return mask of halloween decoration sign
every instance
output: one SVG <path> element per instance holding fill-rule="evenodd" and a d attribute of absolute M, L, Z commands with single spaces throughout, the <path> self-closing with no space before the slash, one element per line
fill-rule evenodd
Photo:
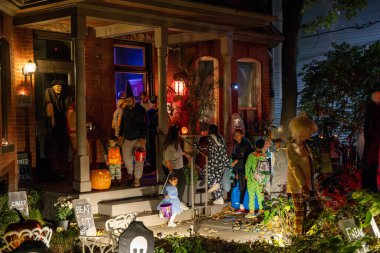
<path fill-rule="evenodd" d="M 89 203 L 87 199 L 78 199 L 71 201 L 73 202 L 74 210 L 75 217 L 80 231 L 80 235 L 85 236 L 95 236 L 96 234 L 96 229 L 92 212 L 90 203 Z"/>
<path fill-rule="evenodd" d="M 18 192 L 9 192 L 8 195 L 8 205 L 9 209 L 15 209 L 20 211 L 25 217 L 29 217 L 29 211 L 28 206 L 27 195 L 26 191 L 20 191 Z"/>

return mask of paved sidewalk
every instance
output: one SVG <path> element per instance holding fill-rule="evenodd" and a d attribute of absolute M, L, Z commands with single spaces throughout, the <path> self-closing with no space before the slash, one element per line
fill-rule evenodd
<path fill-rule="evenodd" d="M 180 236 L 190 236 L 190 229 L 194 230 L 195 235 L 199 235 L 207 237 L 218 237 L 224 240 L 229 241 L 243 242 L 252 241 L 262 238 L 268 239 L 276 234 L 272 231 L 267 229 L 260 226 L 247 226 L 251 220 L 244 218 L 244 215 L 225 215 L 224 218 L 218 219 L 212 218 L 208 218 L 200 219 L 193 221 L 186 221 L 177 223 L 178 226 L 174 228 L 163 225 L 149 228 L 154 232 L 155 236 L 159 235 L 164 237 L 168 235 L 172 235 L 176 234 Z M 240 229 L 234 226 L 236 218 L 240 219 L 242 221 L 242 225 Z"/>

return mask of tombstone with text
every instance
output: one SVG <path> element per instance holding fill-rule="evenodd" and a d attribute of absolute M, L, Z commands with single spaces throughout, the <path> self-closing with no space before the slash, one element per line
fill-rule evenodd
<path fill-rule="evenodd" d="M 87 199 L 77 199 L 72 201 L 73 202 L 74 210 L 75 217 L 80 231 L 80 235 L 85 236 L 95 236 L 96 234 L 96 229 L 94 221 L 90 203 Z"/>
<path fill-rule="evenodd" d="M 343 233 L 347 238 L 350 241 L 357 241 L 363 238 L 365 235 L 362 229 L 357 227 L 355 222 L 353 218 L 352 218 L 347 219 L 338 221 L 338 226 Z M 361 248 L 356 250 L 355 253 L 365 253 L 369 251 L 368 247 L 363 243 Z"/>
<path fill-rule="evenodd" d="M 9 209 L 13 209 L 14 208 L 18 210 L 25 216 L 28 218 L 29 218 L 29 212 L 27 199 L 27 195 L 26 191 L 20 191 L 18 192 L 9 192 L 8 195 L 8 203 Z"/>
<path fill-rule="evenodd" d="M 21 187 L 28 187 L 32 185 L 31 170 L 31 166 L 29 157 L 28 153 L 23 153 L 17 153 L 17 164 L 19 176 L 19 181 L 18 186 Z"/>

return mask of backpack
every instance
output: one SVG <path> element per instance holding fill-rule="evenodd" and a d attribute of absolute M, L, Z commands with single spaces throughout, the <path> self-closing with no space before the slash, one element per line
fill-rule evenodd
<path fill-rule="evenodd" d="M 270 170 L 270 166 L 268 160 L 264 159 L 266 160 L 259 160 L 256 167 L 256 171 L 254 173 L 254 179 L 262 185 L 265 185 L 269 180 L 271 174 Z"/>

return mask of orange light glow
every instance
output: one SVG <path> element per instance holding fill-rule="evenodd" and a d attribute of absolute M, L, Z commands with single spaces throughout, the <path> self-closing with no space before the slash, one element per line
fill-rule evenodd
<path fill-rule="evenodd" d="M 178 95 L 184 95 L 185 84 L 184 81 L 180 80 L 176 80 L 175 82 L 174 80 L 174 86 L 175 94 Z"/>
<path fill-rule="evenodd" d="M 188 132 L 189 132 L 187 127 L 182 127 L 181 130 L 181 134 L 184 135 L 188 134 Z"/>

